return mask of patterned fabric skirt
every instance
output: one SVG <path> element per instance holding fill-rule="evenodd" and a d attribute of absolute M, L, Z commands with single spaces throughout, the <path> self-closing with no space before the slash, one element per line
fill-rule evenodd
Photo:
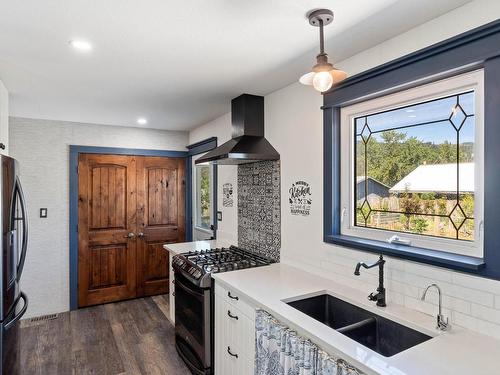
<path fill-rule="evenodd" d="M 268 313 L 262 310 L 257 310 L 256 315 L 256 334 L 255 375 L 362 375 L 363 373 L 350 365 L 343 360 L 330 355 L 322 350 L 315 344 L 309 340 L 298 335 L 297 333 L 281 323 Z"/>

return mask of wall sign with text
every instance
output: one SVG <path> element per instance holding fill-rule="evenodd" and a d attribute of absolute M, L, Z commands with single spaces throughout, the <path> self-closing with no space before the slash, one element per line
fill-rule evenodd
<path fill-rule="evenodd" d="M 312 203 L 312 198 L 311 187 L 307 182 L 303 181 L 297 181 L 293 183 L 289 190 L 289 197 L 290 211 L 292 215 L 309 216 Z"/>
<path fill-rule="evenodd" d="M 234 191 L 232 183 L 224 183 L 223 186 L 223 207 L 233 207 L 233 195 Z"/>

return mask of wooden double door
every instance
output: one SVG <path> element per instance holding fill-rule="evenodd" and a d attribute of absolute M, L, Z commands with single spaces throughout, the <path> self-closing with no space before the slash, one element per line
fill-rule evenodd
<path fill-rule="evenodd" d="M 80 307 L 132 298 L 169 292 L 169 260 L 167 251 L 161 247 L 166 243 L 183 242 L 185 238 L 185 159 L 179 158 L 91 154 L 80 154 L 78 166 L 79 190 L 78 219 L 78 298 Z"/>

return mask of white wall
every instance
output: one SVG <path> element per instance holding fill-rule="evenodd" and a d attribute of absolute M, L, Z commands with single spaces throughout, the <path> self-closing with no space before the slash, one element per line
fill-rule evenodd
<path fill-rule="evenodd" d="M 359 260 L 369 261 L 377 259 L 375 255 L 323 243 L 323 185 L 322 112 L 320 108 L 323 98 L 311 88 L 295 83 L 283 89 L 266 96 L 265 105 L 266 137 L 281 154 L 282 204 L 282 237 L 281 260 L 286 262 L 347 284 L 369 293 L 373 291 L 377 284 L 376 270 L 365 271 L 359 278 L 353 275 L 354 266 Z M 432 295 L 432 304 L 421 302 L 419 297 L 425 286 L 435 281 L 442 287 L 444 294 L 445 313 L 451 316 L 452 323 L 486 334 L 500 338 L 500 282 L 471 276 L 430 266 L 388 258 L 386 274 L 389 301 L 431 314 L 436 314 L 436 294 Z M 337 64 L 352 75 L 432 44 L 500 17 L 500 3 L 493 1 L 475 1 Z M 300 179 L 310 183 L 313 195 L 311 215 L 307 217 L 293 216 L 289 212 L 288 191 L 291 183 Z M 202 127 L 204 134 L 213 134 L 207 127 L 214 126 L 209 123 Z M 226 223 L 226 229 L 237 230 L 236 223 L 231 226 Z M 225 132 L 229 134 L 230 124 L 225 122 Z M 223 132 L 221 123 L 217 123 L 217 132 Z"/>
<path fill-rule="evenodd" d="M 174 132 L 124 127 L 106 126 L 66 122 L 18 118 L 10 118 L 11 155 L 20 162 L 21 178 L 27 202 L 30 229 L 28 250 L 24 274 L 22 278 L 21 287 L 29 297 L 29 307 L 27 317 L 69 310 L 69 302 L 69 145 L 76 145 L 186 151 L 185 147 L 188 143 L 188 132 Z M 44 219 L 39 218 L 39 210 L 42 206 L 48 208 L 48 218 Z"/>
<path fill-rule="evenodd" d="M 218 228 L 217 233 L 218 239 L 222 239 L 237 244 L 237 203 L 236 199 L 237 195 L 237 166 L 218 166 L 218 196 L 217 200 L 218 204 L 217 210 L 222 212 L 222 216 L 223 220 L 218 222 Z M 218 138 L 218 146 L 231 139 L 231 118 L 230 114 L 226 114 L 193 130 L 189 134 L 189 143 L 192 144 L 214 136 Z M 234 201 L 233 207 L 223 207 L 223 196 L 222 187 L 224 183 L 233 183 Z"/>
<path fill-rule="evenodd" d="M 2 143 L 6 146 L 4 150 L 0 150 L 0 154 L 9 155 L 9 136 L 8 132 L 9 126 L 9 94 L 7 89 L 1 80 L 0 82 L 0 143 Z"/>

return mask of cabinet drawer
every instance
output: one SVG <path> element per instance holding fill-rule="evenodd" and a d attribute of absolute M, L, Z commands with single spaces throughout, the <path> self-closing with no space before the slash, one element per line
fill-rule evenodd
<path fill-rule="evenodd" d="M 215 294 L 221 297 L 222 299 L 235 308 L 237 308 L 242 314 L 246 315 L 250 319 L 254 320 L 255 312 L 255 308 L 253 307 L 246 301 L 244 296 L 242 297 L 240 293 L 236 292 L 230 288 L 223 287 L 218 283 L 216 281 L 215 290 Z"/>

